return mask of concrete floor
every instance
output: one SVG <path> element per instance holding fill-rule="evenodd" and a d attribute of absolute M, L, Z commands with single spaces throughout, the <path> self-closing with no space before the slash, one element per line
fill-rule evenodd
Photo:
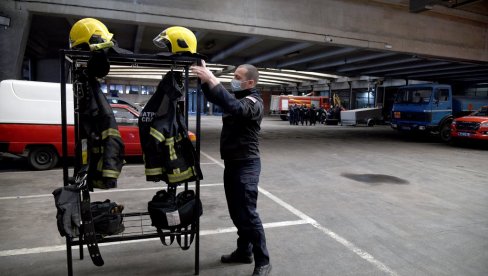
<path fill-rule="evenodd" d="M 262 170 L 258 208 L 265 227 L 274 275 L 488 275 L 488 156 L 486 148 L 477 146 L 453 147 L 429 138 L 410 139 L 401 136 L 386 126 L 364 127 L 318 126 L 293 126 L 274 118 L 267 118 L 262 125 Z M 0 245 L 0 275 L 66 275 L 66 255 L 64 241 L 56 230 L 54 201 L 50 193 L 57 187 L 62 185 L 61 169 L 38 172 L 29 171 L 22 162 L 2 159 L 0 163 Z M 204 211 L 201 221 L 200 254 L 200 275 L 250 275 L 254 265 L 224 265 L 219 262 L 221 254 L 234 250 L 236 236 L 227 212 L 222 183 L 223 166 L 219 156 L 220 117 L 202 117 L 202 155 L 201 160 L 204 179 L 201 183 L 201 195 Z M 85 259 L 80 261 L 75 247 L 73 266 L 75 275 L 192 275 L 194 271 L 195 246 L 184 252 L 175 245 L 165 247 L 157 239 L 100 245 L 105 264 L 102 268 L 94 266 L 85 251 Z M 145 182 L 142 163 L 131 162 L 124 169 L 117 189 L 92 193 L 92 200 L 110 199 L 126 206 L 125 212 L 144 211 L 151 197 L 163 184 Z"/>

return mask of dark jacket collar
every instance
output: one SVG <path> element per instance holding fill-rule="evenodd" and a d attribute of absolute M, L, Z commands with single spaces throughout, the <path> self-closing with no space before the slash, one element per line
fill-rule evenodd
<path fill-rule="evenodd" d="M 258 94 L 258 92 L 256 88 L 250 88 L 252 89 L 248 89 L 234 92 L 234 94 L 237 99 L 241 99 L 249 95 L 254 94 Z"/>

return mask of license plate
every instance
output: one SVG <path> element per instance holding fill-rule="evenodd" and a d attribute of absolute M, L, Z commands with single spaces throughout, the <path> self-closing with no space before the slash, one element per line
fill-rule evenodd
<path fill-rule="evenodd" d="M 471 136 L 471 133 L 463 132 L 458 132 L 458 135 L 461 136 L 465 136 L 466 137 Z"/>
<path fill-rule="evenodd" d="M 402 126 L 401 129 L 404 130 L 411 130 L 411 127 L 406 126 Z"/>

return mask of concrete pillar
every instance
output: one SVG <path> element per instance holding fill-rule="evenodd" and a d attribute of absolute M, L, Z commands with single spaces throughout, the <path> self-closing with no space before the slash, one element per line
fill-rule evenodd
<path fill-rule="evenodd" d="M 353 93 L 352 82 L 348 81 L 349 89 L 350 90 L 349 97 L 349 108 L 348 108 L 349 110 L 353 109 Z"/>
<path fill-rule="evenodd" d="M 374 94 L 373 94 L 374 96 L 373 107 L 377 107 L 378 105 L 379 92 L 378 90 L 379 86 L 378 82 L 375 82 L 374 87 Z"/>
<path fill-rule="evenodd" d="M 0 80 L 9 79 L 21 79 L 22 64 L 30 28 L 30 15 L 28 11 L 18 8 L 16 2 L 9 0 L 0 2 L 0 15 L 10 18 L 10 26 L 6 28 L 0 28 Z"/>

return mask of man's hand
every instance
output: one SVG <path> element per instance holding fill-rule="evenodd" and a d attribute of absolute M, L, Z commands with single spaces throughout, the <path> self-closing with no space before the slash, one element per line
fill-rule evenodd
<path fill-rule="evenodd" d="M 219 82 L 218 80 L 208 68 L 206 68 L 206 65 L 204 60 L 202 60 L 202 65 L 200 66 L 195 65 L 191 66 L 191 70 L 195 75 L 196 73 L 197 77 L 201 79 L 202 83 L 206 83 L 208 84 L 210 89 L 211 89 L 220 83 Z"/>

